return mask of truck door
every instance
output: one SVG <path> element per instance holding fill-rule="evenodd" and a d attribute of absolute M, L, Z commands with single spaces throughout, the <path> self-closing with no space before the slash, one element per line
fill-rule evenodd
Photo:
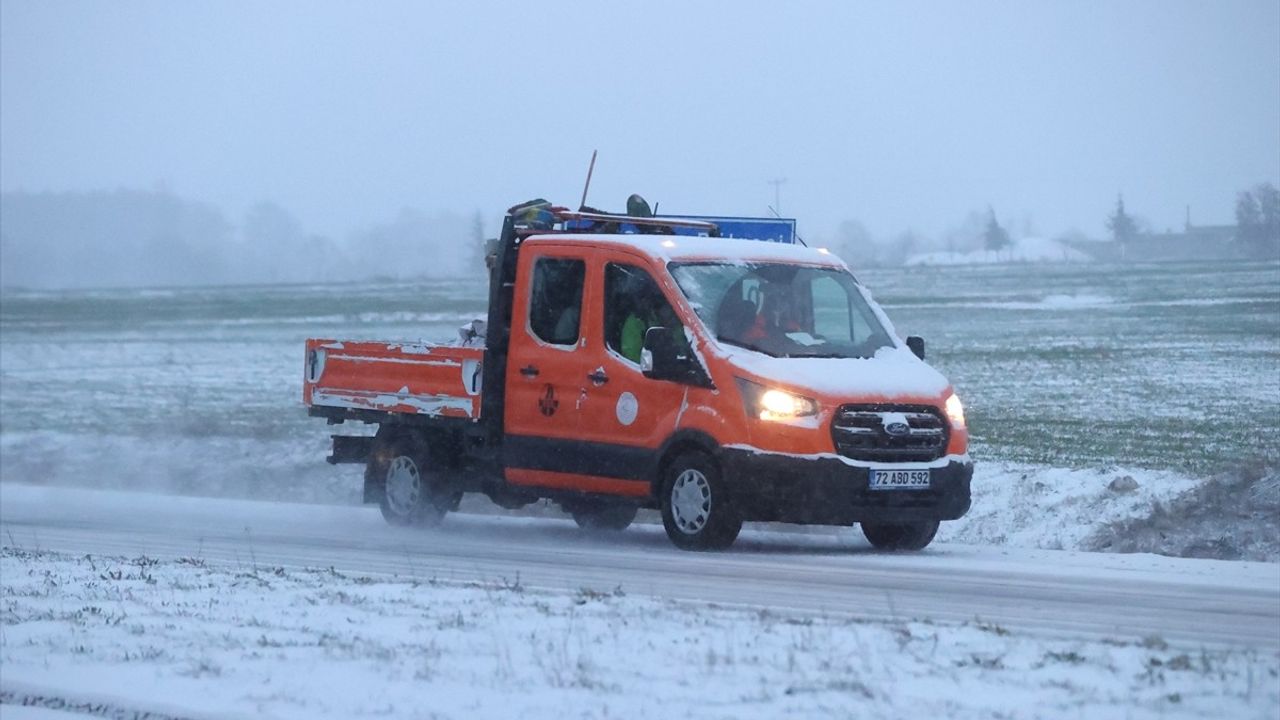
<path fill-rule="evenodd" d="M 660 446 L 674 431 L 690 386 L 644 378 L 639 365 L 640 349 L 646 329 L 653 326 L 666 326 L 683 342 L 683 325 L 666 294 L 642 260 L 623 252 L 601 251 L 598 255 L 602 278 L 602 310 L 598 322 L 604 345 L 592 354 L 591 368 L 597 374 L 587 387 L 587 399 L 583 405 L 581 434 L 600 457 L 599 474 L 617 478 L 619 491 L 648 492 L 650 478 Z"/>
<path fill-rule="evenodd" d="M 531 246 L 522 250 L 513 305 L 510 344 L 506 374 L 504 460 L 507 480 L 515 484 L 565 486 L 567 481 L 560 474 L 572 471 L 581 420 L 580 414 L 590 371 L 586 357 L 592 346 L 586 332 L 596 315 L 590 302 L 596 283 L 587 274 L 591 252 L 584 248 Z"/>

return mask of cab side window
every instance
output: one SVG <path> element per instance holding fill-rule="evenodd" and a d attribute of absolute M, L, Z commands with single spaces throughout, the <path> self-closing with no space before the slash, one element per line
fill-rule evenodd
<path fill-rule="evenodd" d="M 678 332 L 677 336 L 683 338 L 682 325 L 657 284 L 645 270 L 629 265 L 610 263 L 605 268 L 604 338 L 608 347 L 631 362 L 639 363 L 645 332 L 651 327 L 663 326 Z"/>
<path fill-rule="evenodd" d="M 536 260 L 533 271 L 532 294 L 529 313 L 529 326 L 534 335 L 545 342 L 558 345 L 575 345 L 579 337 L 582 298 L 585 278 L 585 260 L 543 257 Z"/>

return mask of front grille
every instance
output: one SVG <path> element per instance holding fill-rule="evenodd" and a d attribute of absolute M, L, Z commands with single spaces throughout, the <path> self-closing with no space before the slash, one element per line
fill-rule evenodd
<path fill-rule="evenodd" d="M 948 426 L 939 410 L 929 405 L 851 404 L 842 406 L 835 413 L 831 430 L 836 450 L 842 455 L 855 460 L 890 463 L 934 461 L 944 455 L 948 441 Z M 900 421 L 907 425 L 906 431 L 900 434 L 891 434 L 886 427 Z"/>

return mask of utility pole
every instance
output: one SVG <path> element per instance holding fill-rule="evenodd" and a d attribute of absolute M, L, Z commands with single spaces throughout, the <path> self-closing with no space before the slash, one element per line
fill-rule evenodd
<path fill-rule="evenodd" d="M 767 181 L 767 184 L 773 185 L 775 196 L 774 211 L 780 215 L 781 208 L 780 205 L 780 186 L 787 182 L 787 178 L 779 178 Z"/>

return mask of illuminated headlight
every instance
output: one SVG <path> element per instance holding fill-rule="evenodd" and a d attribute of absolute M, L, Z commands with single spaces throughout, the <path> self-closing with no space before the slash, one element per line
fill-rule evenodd
<path fill-rule="evenodd" d="M 738 383 L 742 391 L 745 408 L 748 415 L 765 421 L 781 421 L 815 415 L 817 411 L 817 405 L 814 400 L 777 389 L 769 388 L 756 383 L 739 378 Z"/>
<path fill-rule="evenodd" d="M 963 406 L 958 396 L 953 393 L 947 399 L 945 403 L 945 411 L 953 427 L 959 429 L 964 429 L 966 424 Z"/>

